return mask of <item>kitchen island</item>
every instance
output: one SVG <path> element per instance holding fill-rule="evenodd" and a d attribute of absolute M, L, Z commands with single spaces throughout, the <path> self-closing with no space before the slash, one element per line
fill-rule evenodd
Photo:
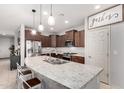
<path fill-rule="evenodd" d="M 94 66 L 88 65 L 77 63 L 70 61 L 59 59 L 47 56 L 37 56 L 35 57 L 29 57 L 25 59 L 25 64 L 26 62 L 27 67 L 31 68 L 36 74 L 39 78 L 43 79 L 45 86 L 44 88 L 51 89 L 76 89 L 95 88 L 99 88 L 99 75 L 102 70 L 102 68 Z"/>

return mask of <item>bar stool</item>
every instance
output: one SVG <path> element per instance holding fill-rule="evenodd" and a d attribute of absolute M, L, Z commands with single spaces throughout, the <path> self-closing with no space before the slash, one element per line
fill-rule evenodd
<path fill-rule="evenodd" d="M 41 81 L 37 78 L 36 77 L 31 79 L 27 80 L 24 79 L 24 76 L 20 69 L 18 69 L 19 74 L 20 72 L 20 77 L 18 78 L 22 81 L 22 85 L 21 83 L 23 89 L 41 89 L 42 87 Z"/>
<path fill-rule="evenodd" d="M 31 70 L 26 67 L 24 67 L 20 66 L 17 62 L 17 74 L 16 79 L 18 87 L 19 89 L 20 87 L 21 82 L 19 78 L 21 76 L 19 75 L 22 73 L 24 77 L 25 80 L 28 80 L 32 78 L 33 77 L 32 72 Z M 22 72 L 20 74 L 19 70 Z"/>

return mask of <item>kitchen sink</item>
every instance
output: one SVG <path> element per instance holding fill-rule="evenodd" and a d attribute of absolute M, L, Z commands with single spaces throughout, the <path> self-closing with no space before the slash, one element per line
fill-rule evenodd
<path fill-rule="evenodd" d="M 68 61 L 59 59 L 60 58 L 47 58 L 49 59 L 45 59 L 44 61 L 49 63 L 52 64 L 61 64 L 68 63 Z"/>

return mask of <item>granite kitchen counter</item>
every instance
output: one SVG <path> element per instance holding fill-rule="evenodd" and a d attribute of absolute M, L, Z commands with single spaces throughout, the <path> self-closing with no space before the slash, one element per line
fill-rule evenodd
<path fill-rule="evenodd" d="M 88 65 L 77 63 L 70 61 L 65 62 L 67 63 L 59 64 L 52 64 L 48 62 L 44 61 L 50 57 L 46 56 L 37 56 L 35 57 L 30 57 L 25 59 L 25 62 L 27 66 L 33 70 L 41 75 L 42 75 L 62 85 L 66 87 L 67 88 L 73 89 L 77 89 L 84 88 L 84 85 L 85 87 L 87 83 L 88 84 L 91 80 L 97 76 L 99 76 L 99 75 L 102 70 L 102 68 L 94 66 Z M 51 59 L 55 59 L 57 58 L 53 58 Z"/>

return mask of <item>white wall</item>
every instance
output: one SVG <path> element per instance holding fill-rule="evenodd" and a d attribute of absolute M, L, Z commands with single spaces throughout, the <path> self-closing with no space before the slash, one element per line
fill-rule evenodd
<path fill-rule="evenodd" d="M 111 26 L 111 56 L 110 71 L 110 77 L 111 85 L 116 88 L 116 87 L 123 88 L 124 88 L 124 22 L 120 23 L 112 25 Z"/>
<path fill-rule="evenodd" d="M 25 57 L 25 26 L 22 24 L 21 23 L 20 30 L 20 40 L 21 44 L 20 42 L 20 48 L 21 60 L 21 66 L 24 66 L 25 59 L 24 61 Z"/>
<path fill-rule="evenodd" d="M 110 41 L 110 84 L 112 87 L 113 88 L 124 88 L 124 22 L 122 22 L 120 23 L 112 24 L 110 27 L 110 38 L 111 36 Z M 87 25 L 87 19 L 85 19 L 85 53 L 86 63 L 90 62 L 89 61 L 87 57 L 88 53 L 87 54 L 88 49 L 87 51 L 87 44 L 88 46 L 87 41 L 88 38 L 87 35 L 88 37 L 87 33 L 88 35 L 87 30 L 88 32 Z"/>
<path fill-rule="evenodd" d="M 10 37 L 0 36 L 0 58 L 8 58 L 10 55 L 9 47 L 13 44 L 14 44 L 14 38 Z"/>
<path fill-rule="evenodd" d="M 1 30 L 0 31 L 1 36 L 3 34 L 5 34 L 10 36 L 14 36 L 14 31 Z"/>

